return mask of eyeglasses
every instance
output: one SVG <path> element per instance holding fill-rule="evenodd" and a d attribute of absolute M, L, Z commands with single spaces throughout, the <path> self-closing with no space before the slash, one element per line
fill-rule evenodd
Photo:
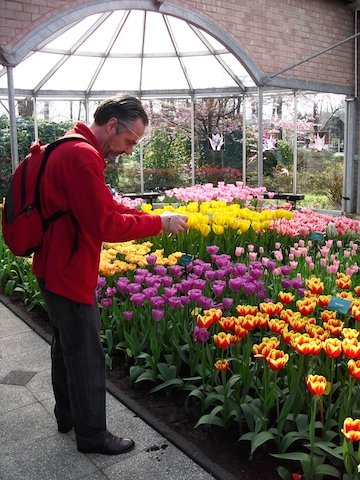
<path fill-rule="evenodd" d="M 120 123 L 125 126 L 125 128 L 137 138 L 136 142 L 134 143 L 137 144 L 143 140 L 143 137 L 142 137 L 138 135 L 124 123 L 118 120 L 118 123 Z"/>

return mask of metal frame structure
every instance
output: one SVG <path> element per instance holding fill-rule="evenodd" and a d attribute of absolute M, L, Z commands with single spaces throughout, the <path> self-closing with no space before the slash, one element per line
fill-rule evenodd
<path fill-rule="evenodd" d="M 328 92 L 346 95 L 348 99 L 346 136 L 344 198 L 353 198 L 354 186 L 351 182 L 353 170 L 352 162 L 355 146 L 355 124 L 356 110 L 354 100 L 357 94 L 354 88 L 317 82 L 297 80 L 281 77 L 282 73 L 316 57 L 346 42 L 356 39 L 359 34 L 355 31 L 354 35 L 342 41 L 273 74 L 265 76 L 244 49 L 228 34 L 213 22 L 184 7 L 164 1 L 144 0 L 111 0 L 106 2 L 94 2 L 79 5 L 48 19 L 21 39 L 11 52 L 0 51 L 0 62 L 4 67 L 0 72 L 0 79 L 6 75 L 7 87 L 0 87 L 0 98 L 8 98 L 10 111 L 11 149 L 13 169 L 18 163 L 15 102 L 16 98 L 34 99 L 34 114 L 36 127 L 36 100 L 52 98 L 83 99 L 88 113 L 89 99 L 99 100 L 117 93 L 115 90 L 93 90 L 94 85 L 102 67 L 108 58 L 119 59 L 129 58 L 133 55 L 126 53 L 112 53 L 112 48 L 131 11 L 136 10 L 145 12 L 143 30 L 145 32 L 147 12 L 156 12 L 162 16 L 174 48 L 172 57 L 176 58 L 186 80 L 187 88 L 154 89 L 150 90 L 144 89 L 141 81 L 144 61 L 152 55 L 146 53 L 143 42 L 141 54 L 132 56 L 139 58 L 141 63 L 140 80 L 137 87 L 127 91 L 140 98 L 169 98 L 184 97 L 191 98 L 192 106 L 192 136 L 191 141 L 193 166 L 192 181 L 195 182 L 194 161 L 194 102 L 197 97 L 243 95 L 243 106 L 245 110 L 246 94 L 257 92 L 259 113 L 258 130 L 258 183 L 262 186 L 263 176 L 262 135 L 262 121 L 263 95 L 265 91 L 288 90 L 294 92 L 294 126 L 297 118 L 297 91 Z M 103 53 L 96 53 L 100 61 L 85 90 L 44 89 L 44 85 L 69 58 L 80 55 L 79 48 L 115 11 L 123 11 L 122 19 Z M 226 72 L 233 81 L 234 85 L 214 88 L 194 88 L 185 64 L 187 56 L 194 56 L 196 52 L 182 53 L 178 47 L 176 38 L 171 26 L 170 17 L 183 20 L 188 24 L 192 31 Z M 38 52 L 51 53 L 61 56 L 60 60 L 54 65 L 34 88 L 22 89 L 14 88 L 14 68 Z M 52 49 L 46 46 L 52 41 L 85 18 L 96 14 L 100 15 L 97 20 L 78 40 L 70 49 Z M 223 61 L 223 55 L 229 53 L 242 65 L 253 82 L 252 86 L 245 86 L 243 80 Z M 296 167 L 297 151 L 295 145 L 294 156 L 294 176 L 293 189 L 296 194 Z M 205 34 L 207 33 L 224 47 L 215 49 Z M 358 189 L 357 209 L 360 209 L 360 189 Z M 345 199 L 344 212 L 351 207 Z M 356 68 L 354 83 L 357 85 Z M 92 55 L 90 51 L 81 54 Z M 243 166 L 245 174 L 246 167 L 245 162 Z M 141 183 L 143 187 L 143 177 Z"/>

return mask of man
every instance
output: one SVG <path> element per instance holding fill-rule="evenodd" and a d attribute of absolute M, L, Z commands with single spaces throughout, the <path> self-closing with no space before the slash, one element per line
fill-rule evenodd
<path fill-rule="evenodd" d="M 134 441 L 112 435 L 106 428 L 105 398 L 106 394 L 104 354 L 100 339 L 100 315 L 94 292 L 96 287 L 102 241 L 117 242 L 146 237 L 164 231 L 179 233 L 186 228 L 187 216 L 178 214 L 152 215 L 116 204 L 104 180 L 105 159 L 124 153 L 130 155 L 134 145 L 141 139 L 149 120 L 140 102 L 134 97 L 127 95 L 119 95 L 101 102 L 94 113 L 94 122 L 87 126 L 80 121 L 66 135 L 82 135 L 88 142 L 76 139 L 58 146 L 51 154 L 42 178 L 40 191 L 43 219 L 55 212 L 64 211 L 68 213 L 51 224 L 44 236 L 43 246 L 34 255 L 33 268 L 46 304 L 54 332 L 51 350 L 52 364 L 52 380 L 55 399 L 55 414 L 60 432 L 66 433 L 74 426 L 78 451 L 85 453 L 98 453 L 114 455 L 129 451 L 134 445 Z"/>

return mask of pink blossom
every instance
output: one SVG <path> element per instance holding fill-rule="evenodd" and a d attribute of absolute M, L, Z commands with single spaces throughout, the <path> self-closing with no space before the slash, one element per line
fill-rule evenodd
<path fill-rule="evenodd" d="M 283 259 L 283 255 L 281 251 L 280 250 L 276 250 L 274 253 L 274 256 L 277 261 L 282 261 Z"/>
<path fill-rule="evenodd" d="M 244 252 L 244 248 L 242 247 L 236 247 L 235 251 L 235 255 L 237 256 L 241 256 Z"/>
<path fill-rule="evenodd" d="M 254 250 L 254 245 L 250 244 L 249 243 L 248 247 L 247 247 L 249 252 L 253 252 Z"/>
<path fill-rule="evenodd" d="M 250 252 L 249 255 L 249 257 L 251 261 L 255 261 L 256 257 L 257 257 L 257 253 L 255 252 Z"/>

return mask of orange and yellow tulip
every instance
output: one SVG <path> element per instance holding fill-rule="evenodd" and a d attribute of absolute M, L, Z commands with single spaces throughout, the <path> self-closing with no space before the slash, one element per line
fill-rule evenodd
<path fill-rule="evenodd" d="M 276 371 L 280 370 L 284 368 L 289 359 L 289 356 L 286 352 L 286 354 L 281 350 L 272 349 L 269 354 L 266 358 L 266 360 L 271 370 Z"/>
<path fill-rule="evenodd" d="M 348 371 L 351 376 L 356 379 L 360 379 L 360 360 L 354 361 L 356 360 L 352 359 L 348 361 L 347 367 Z"/>
<path fill-rule="evenodd" d="M 354 441 L 359 441 L 360 439 L 360 419 L 355 419 L 354 421 L 351 417 L 347 417 L 344 421 L 343 427 L 341 431 L 347 440 Z"/>
<path fill-rule="evenodd" d="M 308 375 L 305 379 L 307 387 L 309 391 L 312 395 L 322 395 L 324 392 L 326 388 L 327 381 L 325 377 L 320 375 Z"/>

